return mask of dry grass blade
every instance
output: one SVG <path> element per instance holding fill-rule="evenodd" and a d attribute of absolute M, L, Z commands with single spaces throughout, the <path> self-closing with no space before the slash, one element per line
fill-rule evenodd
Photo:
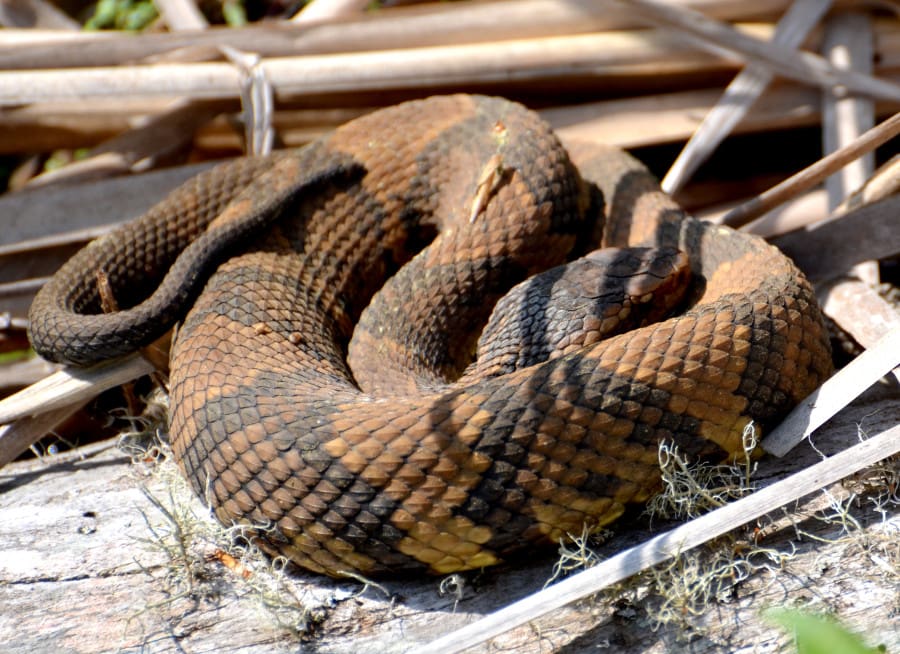
<path fill-rule="evenodd" d="M 900 451 L 900 425 L 887 430 L 844 451 L 743 498 L 735 501 L 606 560 L 598 565 L 504 608 L 459 630 L 450 633 L 416 650 L 417 654 L 457 654 L 568 604 L 582 599 L 632 575 L 708 541 L 752 520 L 893 455 Z"/>
<path fill-rule="evenodd" d="M 830 154 L 767 191 L 729 211 L 722 219 L 722 224 L 734 227 L 740 227 L 770 210 L 816 185 L 848 163 L 882 145 L 900 133 L 900 113 L 897 113 L 865 133 L 848 145 Z"/>

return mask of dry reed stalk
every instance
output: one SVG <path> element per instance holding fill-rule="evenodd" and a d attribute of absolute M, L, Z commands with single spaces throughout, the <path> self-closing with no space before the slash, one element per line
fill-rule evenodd
<path fill-rule="evenodd" d="M 262 63 L 266 75 L 284 97 L 301 97 L 325 93 L 380 91 L 391 89 L 423 90 L 457 85 L 521 83 L 589 77 L 594 84 L 605 76 L 670 72 L 691 72 L 699 74 L 729 66 L 722 61 L 698 52 L 657 31 L 644 32 L 617 32 L 411 49 L 267 59 Z M 190 98 L 235 98 L 240 81 L 240 72 L 227 63 L 188 63 L 52 70 L 0 71 L 0 105 L 93 98 L 152 97 L 179 96 Z M 770 28 L 755 26 L 747 28 L 755 33 L 769 34 Z"/>
<path fill-rule="evenodd" d="M 0 24 L 5 28 L 18 28 L 60 30 L 80 30 L 80 25 L 66 13 L 62 11 L 53 4 L 44 0 L 19 0 L 15 2 L 6 1 L 0 4 Z"/>
<path fill-rule="evenodd" d="M 332 21 L 339 18 L 356 16 L 363 13 L 370 4 L 370 0 L 312 0 L 291 19 L 292 23 L 301 25 L 323 21 Z"/>
<path fill-rule="evenodd" d="M 631 75 L 654 77 L 673 72 L 701 75 L 716 70 L 734 70 L 734 63 L 700 53 L 663 30 L 606 32 L 559 37 L 547 37 L 460 45 L 265 59 L 263 64 L 266 74 L 283 97 L 306 97 L 327 93 L 382 91 L 393 89 L 422 90 L 479 84 L 507 85 L 550 80 L 563 85 L 589 81 L 592 89 L 604 78 L 609 82 Z M 106 97 L 154 97 L 175 95 L 194 98 L 235 97 L 240 74 L 226 63 L 199 63 L 195 64 L 165 64 L 122 67 L 24 71 L 6 70 L 0 74 L 0 105 Z M 888 97 L 900 100 L 900 87 L 892 82 L 837 70 L 822 63 L 828 69 L 817 79 L 828 88 L 836 80 L 851 88 L 877 86 Z M 771 26 L 748 25 L 738 32 L 755 45 L 772 34 Z M 897 23 L 881 23 L 876 28 L 881 32 L 900 32 Z M 804 83 L 809 81 L 805 75 L 798 75 Z"/>
<path fill-rule="evenodd" d="M 304 145 L 334 129 L 338 126 L 380 107 L 368 106 L 366 107 L 324 107 L 320 109 L 280 109 L 273 115 L 273 126 L 282 144 L 286 147 L 298 147 Z M 229 151 L 235 152 L 241 150 L 243 141 L 228 117 L 221 116 L 199 129 L 195 134 L 194 144 L 198 149 L 218 152 Z"/>
<path fill-rule="evenodd" d="M 855 12 L 843 12 L 833 15 L 827 22 L 823 47 L 823 51 L 833 64 L 842 68 L 856 70 L 867 74 L 871 72 L 874 52 L 871 20 L 868 15 Z M 875 123 L 875 113 L 872 101 L 868 98 L 848 96 L 830 91 L 823 94 L 823 152 L 830 153 L 845 146 L 873 127 Z M 869 152 L 850 163 L 826 180 L 825 185 L 829 200 L 829 208 L 833 213 L 850 194 L 861 188 L 874 172 L 874 153 Z"/>
<path fill-rule="evenodd" d="M 191 46 L 215 47 L 227 45 L 266 57 L 293 55 L 367 51 L 531 38 L 636 28 L 638 26 L 629 8 L 606 2 L 586 2 L 579 0 L 519 0 L 513 3 L 501 2 L 439 4 L 392 8 L 351 20 L 302 26 L 287 23 L 256 25 L 235 29 L 216 29 L 190 34 L 166 33 L 131 35 L 111 34 L 82 34 L 74 39 L 69 35 L 0 32 L 0 50 L 0 70 L 98 66 L 109 66 L 143 60 L 162 53 Z M 781 14 L 790 4 L 790 0 L 760 0 L 750 3 L 739 0 L 676 0 L 677 6 L 692 7 L 720 20 L 745 21 L 768 20 Z"/>
<path fill-rule="evenodd" d="M 850 210 L 882 200 L 900 191 L 900 155 L 895 155 L 874 173 L 865 183 L 862 188 L 848 196 L 837 211 L 842 215 Z"/>
<path fill-rule="evenodd" d="M 757 64 L 749 64 L 731 82 L 717 103 L 704 118 L 662 180 L 661 186 L 664 191 L 670 194 L 677 192 L 745 116 L 774 78 L 774 72 Z M 778 23 L 772 41 L 790 48 L 797 48 L 830 7 L 832 0 L 796 0 Z"/>
<path fill-rule="evenodd" d="M 7 154 L 48 150 L 60 147 L 70 147 L 64 143 L 74 141 L 76 147 L 92 144 L 126 130 L 154 115 L 172 107 L 181 101 L 163 98 L 147 100 L 138 98 L 132 99 L 124 98 L 114 104 L 101 100 L 78 100 L 55 103 L 32 104 L 6 108 L 0 114 L 0 153 Z M 90 140 L 86 141 L 75 140 L 80 131 Z"/>
<path fill-rule="evenodd" d="M 155 370 L 154 366 L 140 354 L 136 353 L 115 360 L 107 361 L 84 368 L 60 370 L 23 390 L 0 401 L 0 425 L 70 406 L 90 399 L 102 392 L 151 373 Z"/>
<path fill-rule="evenodd" d="M 416 89 L 483 83 L 504 83 L 586 77 L 596 81 L 604 76 L 678 71 L 700 73 L 731 67 L 720 60 L 700 54 L 659 32 L 615 32 L 567 37 L 554 37 L 467 45 L 301 57 L 275 58 L 264 61 L 266 73 L 284 97 L 397 88 Z M 82 98 L 143 96 L 234 97 L 240 74 L 226 63 L 201 63 L 64 70 L 7 71 L 0 74 L 0 104 L 14 104 Z M 771 29 L 755 25 L 743 31 L 765 36 L 771 33 Z M 900 86 L 879 79 L 877 84 L 897 91 L 900 99 Z M 844 79 L 849 73 L 835 72 L 837 78 Z"/>
<path fill-rule="evenodd" d="M 839 70 L 817 55 L 803 51 L 796 51 L 773 42 L 768 42 L 744 33 L 725 23 L 708 18 L 698 12 L 685 8 L 676 8 L 660 0 L 628 0 L 628 6 L 650 24 L 673 27 L 697 46 L 719 56 L 737 56 L 744 62 L 762 65 L 779 75 L 802 82 L 828 89 L 840 86 L 849 92 L 859 93 L 874 98 L 900 98 L 900 86 L 850 70 Z"/>
<path fill-rule="evenodd" d="M 89 157 L 57 169 L 45 172 L 29 180 L 27 186 L 32 187 L 64 182 L 69 183 L 131 172 L 138 172 L 155 167 L 158 161 L 173 154 L 191 141 L 195 131 L 232 103 L 215 100 L 196 100 L 190 102 L 180 101 L 136 128 L 125 131 L 111 138 L 92 150 Z"/>
<path fill-rule="evenodd" d="M 192 0 L 154 0 L 154 4 L 168 27 L 172 31 L 204 30 L 210 25 L 205 17 Z"/>
<path fill-rule="evenodd" d="M 0 369 L 0 390 L 5 391 L 19 389 L 34 383 L 46 377 L 56 370 L 59 366 L 35 357 L 4 364 Z"/>
<path fill-rule="evenodd" d="M 718 91 L 704 89 L 600 101 L 540 109 L 540 113 L 565 141 L 590 140 L 630 148 L 673 142 L 688 137 L 719 95 Z M 820 119 L 817 104 L 818 93 L 811 89 L 785 84 L 775 86 L 759 100 L 750 116 L 737 127 L 734 133 L 746 133 L 817 124 Z M 341 124 L 376 107 L 354 108 L 349 107 L 300 110 L 287 109 L 276 112 L 274 123 L 283 144 L 294 147 L 303 145 Z M 239 151 L 242 142 L 226 119 L 217 119 L 197 132 L 195 144 L 202 149 Z M 900 103 L 879 103 L 879 108 L 884 114 L 900 110 Z M 4 133 L 0 123 L 0 136 Z"/>
<path fill-rule="evenodd" d="M 720 95 L 718 90 L 693 90 L 680 92 L 604 101 L 541 110 L 542 114 L 564 138 L 575 140 L 593 140 L 630 148 L 676 141 L 689 137 Z M 790 84 L 781 84 L 769 89 L 754 106 L 753 110 L 734 130 L 735 134 L 774 130 L 818 124 L 821 119 L 818 100 L 819 95 L 815 90 Z M 900 109 L 900 102 L 883 102 L 876 105 L 881 114 L 892 113 Z M 889 78 L 900 82 L 900 76 L 890 76 Z"/>
<path fill-rule="evenodd" d="M 855 12 L 842 12 L 831 16 L 826 25 L 823 51 L 830 61 L 838 67 L 870 73 L 873 65 L 873 37 L 870 17 L 866 14 Z M 825 91 L 823 95 L 823 152 L 830 153 L 845 146 L 873 127 L 875 122 L 874 104 L 869 98 L 849 96 L 845 97 L 833 91 Z M 843 167 L 840 171 L 824 180 L 829 202 L 829 212 L 834 214 L 847 197 L 860 189 L 873 174 L 875 166 L 874 152 L 869 152 Z M 859 278 L 873 285 L 879 282 L 879 267 L 876 261 L 857 263 L 852 272 Z M 838 313 L 833 318 L 846 330 L 850 329 Z"/>
<path fill-rule="evenodd" d="M 47 411 L 36 416 L 23 418 L 11 424 L 0 424 L 0 469 L 17 458 L 21 454 L 80 409 L 87 401 Z"/>
<path fill-rule="evenodd" d="M 851 161 L 885 143 L 900 133 L 900 113 L 896 113 L 846 146 L 828 155 L 769 190 L 732 210 L 722 218 L 722 224 L 738 228 L 786 201 L 816 185 Z"/>
<path fill-rule="evenodd" d="M 741 227 L 740 230 L 768 239 L 810 226 L 822 220 L 823 216 L 828 216 L 827 199 L 824 189 L 819 189 L 802 194 L 789 200 L 765 214 Z M 740 204 L 740 202 L 729 202 L 723 205 L 714 206 L 700 211 L 695 214 L 697 218 L 720 224 L 726 214 Z"/>
<path fill-rule="evenodd" d="M 222 106 L 221 102 L 179 100 L 162 112 L 154 115 L 140 126 L 123 131 L 93 149 L 87 157 L 56 170 L 47 171 L 29 180 L 27 186 L 38 186 L 64 182 L 68 183 L 128 172 L 135 172 L 155 166 L 160 159 L 172 154 L 190 141 L 196 129 L 216 115 Z M 156 7 L 171 32 L 205 30 L 209 25 L 193 0 L 156 0 Z"/>
<path fill-rule="evenodd" d="M 540 111 L 563 136 L 572 139 L 592 139 L 629 148 L 671 142 L 688 138 L 720 95 L 716 90 L 700 89 L 617 99 L 544 109 Z M 124 131 L 147 114 L 153 115 L 172 106 L 172 100 L 160 98 L 146 99 L 124 98 L 113 105 L 101 99 L 43 103 L 12 108 L 0 114 L 0 154 L 47 151 L 60 148 L 86 147 Z M 733 131 L 737 134 L 812 125 L 820 121 L 818 94 L 815 90 L 790 83 L 774 84 L 756 103 L 753 110 Z M 343 123 L 376 107 L 341 107 L 341 97 L 315 99 L 320 108 L 299 109 L 280 109 L 273 117 L 274 125 L 283 143 L 288 146 L 302 145 Z M 243 142 L 230 121 L 223 117 L 200 128 L 195 135 L 195 145 L 201 149 L 240 152 Z M 880 102 L 876 107 L 880 116 L 900 111 L 900 103 Z M 382 94 L 365 95 L 359 92 L 353 99 L 358 102 L 391 99 Z M 238 108 L 235 100 L 222 103 L 222 111 L 231 112 Z M 881 70 L 880 75 L 899 83 L 900 76 Z"/>
<path fill-rule="evenodd" d="M 846 366 L 837 372 L 799 405 L 764 439 L 762 445 L 767 452 L 776 456 L 783 456 L 881 378 L 900 364 L 900 327 L 895 327 Z M 900 433 L 900 425 L 891 431 Z M 900 439 L 895 443 L 900 448 Z"/>

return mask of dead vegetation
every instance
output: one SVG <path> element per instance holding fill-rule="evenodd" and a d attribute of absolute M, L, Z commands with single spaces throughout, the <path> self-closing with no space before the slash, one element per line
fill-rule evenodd
<path fill-rule="evenodd" d="M 312 580 L 260 555 L 247 535 L 217 526 L 154 444 L 128 454 L 149 489 L 123 510 L 109 503 L 122 479 L 107 468 L 117 455 L 104 444 L 39 463 L 17 462 L 0 471 L 0 539 L 10 550 L 0 569 L 0 597 L 23 616 L 44 578 L 58 589 L 88 580 L 73 592 L 125 608 L 126 621 L 101 618 L 51 603 L 49 620 L 80 634 L 74 615 L 87 624 L 116 623 L 111 637 L 73 642 L 0 618 L 0 635 L 24 652 L 68 643 L 76 651 L 173 651 L 201 647 L 278 651 L 311 640 L 321 652 L 425 652 L 426 644 L 485 615 L 497 615 L 498 632 L 483 631 L 473 651 L 494 646 L 521 652 L 654 651 L 769 651 L 786 641 L 758 621 L 759 603 L 787 603 L 827 610 L 867 629 L 871 644 L 900 648 L 897 550 L 898 461 L 889 457 L 900 418 L 900 317 L 896 305 L 899 243 L 897 143 L 900 120 L 900 22 L 896 6 L 847 0 L 668 0 L 495 0 L 365 9 L 370 3 L 317 1 L 291 20 L 277 2 L 264 5 L 279 17 L 232 28 L 209 26 L 209 19 L 254 17 L 257 5 L 198 7 L 189 0 L 167 0 L 140 35 L 79 31 L 79 5 L 41 0 L 13 0 L 0 9 L 0 152 L 6 159 L 8 191 L 0 197 L 0 357 L 0 384 L 6 394 L 48 376 L 48 366 L 24 359 L 26 306 L 50 273 L 81 244 L 140 212 L 213 159 L 306 143 L 339 124 L 378 106 L 442 91 L 504 94 L 538 109 L 564 139 L 592 138 L 630 148 L 654 167 L 665 187 L 697 215 L 763 235 L 790 255 L 815 283 L 823 307 L 853 361 L 818 394 L 814 411 L 804 406 L 761 446 L 781 456 L 829 419 L 812 440 L 831 456 L 856 441 L 855 422 L 872 423 L 872 436 L 882 435 L 881 462 L 779 509 L 777 503 L 705 545 L 677 551 L 602 591 L 602 584 L 582 592 L 592 602 L 563 602 L 554 583 L 650 539 L 645 529 L 695 519 L 818 462 L 814 449 L 735 467 L 692 467 L 669 448 L 659 450 L 667 488 L 631 532 L 574 536 L 558 557 L 495 573 L 372 585 L 366 580 Z M 74 377 L 61 370 L 35 391 L 0 402 L 0 468 L 26 450 L 73 449 L 89 433 L 114 435 L 129 421 L 106 424 L 119 399 L 92 397 L 155 369 L 143 356 Z M 78 540 L 91 511 L 124 526 L 129 511 L 141 520 L 121 530 L 97 529 L 104 540 L 77 552 L 86 561 L 109 554 L 102 566 L 73 573 L 58 565 L 36 507 L 26 521 L 18 508 L 34 493 L 56 508 L 72 502 L 44 479 L 79 485 L 96 508 L 71 517 Z M 496 611 L 531 593 L 535 604 L 566 606 L 543 618 L 540 611 L 508 619 Z M 123 572 L 113 553 L 140 545 L 135 565 Z M 853 400 L 885 375 L 875 399 Z M 140 577 L 138 596 L 115 583 Z M 258 622 L 241 621 L 244 611 L 261 617 Z M 53 429 L 57 440 L 34 443 Z"/>
<path fill-rule="evenodd" d="M 896 519 L 900 498 L 897 492 L 900 475 L 900 460 L 895 456 L 844 480 L 838 487 L 823 489 L 806 507 L 783 508 L 755 521 L 753 528 L 733 531 L 698 548 L 680 553 L 664 564 L 650 567 L 624 582 L 613 586 L 591 600 L 612 605 L 643 606 L 651 630 L 668 629 L 682 646 L 709 633 L 708 614 L 718 606 L 728 605 L 749 586 L 758 585 L 762 579 L 794 574 L 809 567 L 808 556 L 815 558 L 816 543 L 824 543 L 832 547 L 827 556 L 846 562 L 861 558 L 868 561 L 861 574 L 874 583 L 900 589 L 900 560 L 896 548 L 899 526 Z M 653 519 L 666 521 L 694 518 L 754 491 L 753 473 L 747 466 L 713 466 L 693 463 L 680 457 L 664 443 L 659 450 L 665 490 L 649 504 L 646 513 Z M 577 570 L 592 568 L 604 559 L 597 548 L 612 535 L 605 532 L 600 538 L 585 532 L 561 544 L 552 580 Z M 825 597 L 794 602 L 799 606 L 817 611 L 836 612 Z M 748 452 L 756 446 L 751 429 L 747 432 Z M 900 608 L 900 593 L 894 592 L 893 605 Z M 817 561 L 816 565 L 829 566 L 837 563 Z"/>

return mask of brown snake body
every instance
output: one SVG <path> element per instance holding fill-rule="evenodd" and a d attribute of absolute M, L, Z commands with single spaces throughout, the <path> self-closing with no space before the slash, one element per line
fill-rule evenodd
<path fill-rule="evenodd" d="M 136 222 L 90 245 L 63 268 L 36 298 L 31 315 L 33 344 L 47 358 L 82 364 L 131 352 L 183 318 L 171 357 L 171 433 L 174 456 L 198 493 L 209 498 L 219 519 L 275 527 L 261 533 L 263 544 L 311 570 L 333 574 L 352 569 L 368 574 L 421 569 L 442 573 L 494 564 L 518 548 L 610 523 L 632 502 L 642 502 L 659 489 L 658 443 L 666 438 L 691 455 L 721 460 L 742 453 L 741 432 L 751 420 L 765 430 L 832 372 L 828 340 L 811 288 L 787 258 L 757 238 L 687 218 L 657 187 L 641 165 L 617 150 L 576 144 L 570 148 L 579 170 L 546 125 L 519 105 L 498 99 L 454 95 L 408 103 L 359 118 L 307 148 L 224 164 L 189 182 Z M 583 319 L 587 332 L 560 354 L 538 354 L 536 360 L 517 361 L 521 340 L 486 345 L 475 365 L 470 361 L 493 305 L 510 287 L 538 272 L 602 245 L 675 247 L 684 253 L 693 276 L 681 314 L 598 342 L 601 324 L 627 317 L 650 297 L 641 281 L 634 295 Z M 566 312 L 547 305 L 541 292 L 504 302 L 526 332 L 552 331 L 549 315 Z M 102 314 L 95 271 L 103 269 L 122 311 Z"/>

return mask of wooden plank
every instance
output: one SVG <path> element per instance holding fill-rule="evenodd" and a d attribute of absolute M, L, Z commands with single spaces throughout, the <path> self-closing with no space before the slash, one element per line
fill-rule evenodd
<path fill-rule="evenodd" d="M 4 224 L 0 237 L 0 256 L 17 253 L 20 241 L 36 239 L 35 248 L 46 245 L 38 240 L 73 230 L 92 230 L 98 226 L 115 224 L 138 217 L 171 190 L 187 179 L 210 167 L 210 163 L 190 165 L 151 172 L 136 176 L 109 179 L 66 187 L 19 192 L 0 197 L 0 223 Z M 89 237 L 97 236 L 97 231 L 88 231 Z"/>
<path fill-rule="evenodd" d="M 897 228 L 897 217 L 900 210 L 900 196 L 895 195 L 852 211 L 835 220 L 819 224 L 807 230 L 797 230 L 772 239 L 773 243 L 793 260 L 812 280 L 822 280 L 844 274 L 855 264 L 870 259 L 882 259 L 900 252 L 900 232 Z"/>
<path fill-rule="evenodd" d="M 823 311 L 834 320 L 864 348 L 872 347 L 882 338 L 894 328 L 900 328 L 900 313 L 895 306 L 878 293 L 869 285 L 852 278 L 842 278 L 832 283 L 820 288 L 819 295 L 824 297 L 824 301 L 820 301 Z M 895 375 L 900 379 L 900 371 L 895 371 Z"/>

